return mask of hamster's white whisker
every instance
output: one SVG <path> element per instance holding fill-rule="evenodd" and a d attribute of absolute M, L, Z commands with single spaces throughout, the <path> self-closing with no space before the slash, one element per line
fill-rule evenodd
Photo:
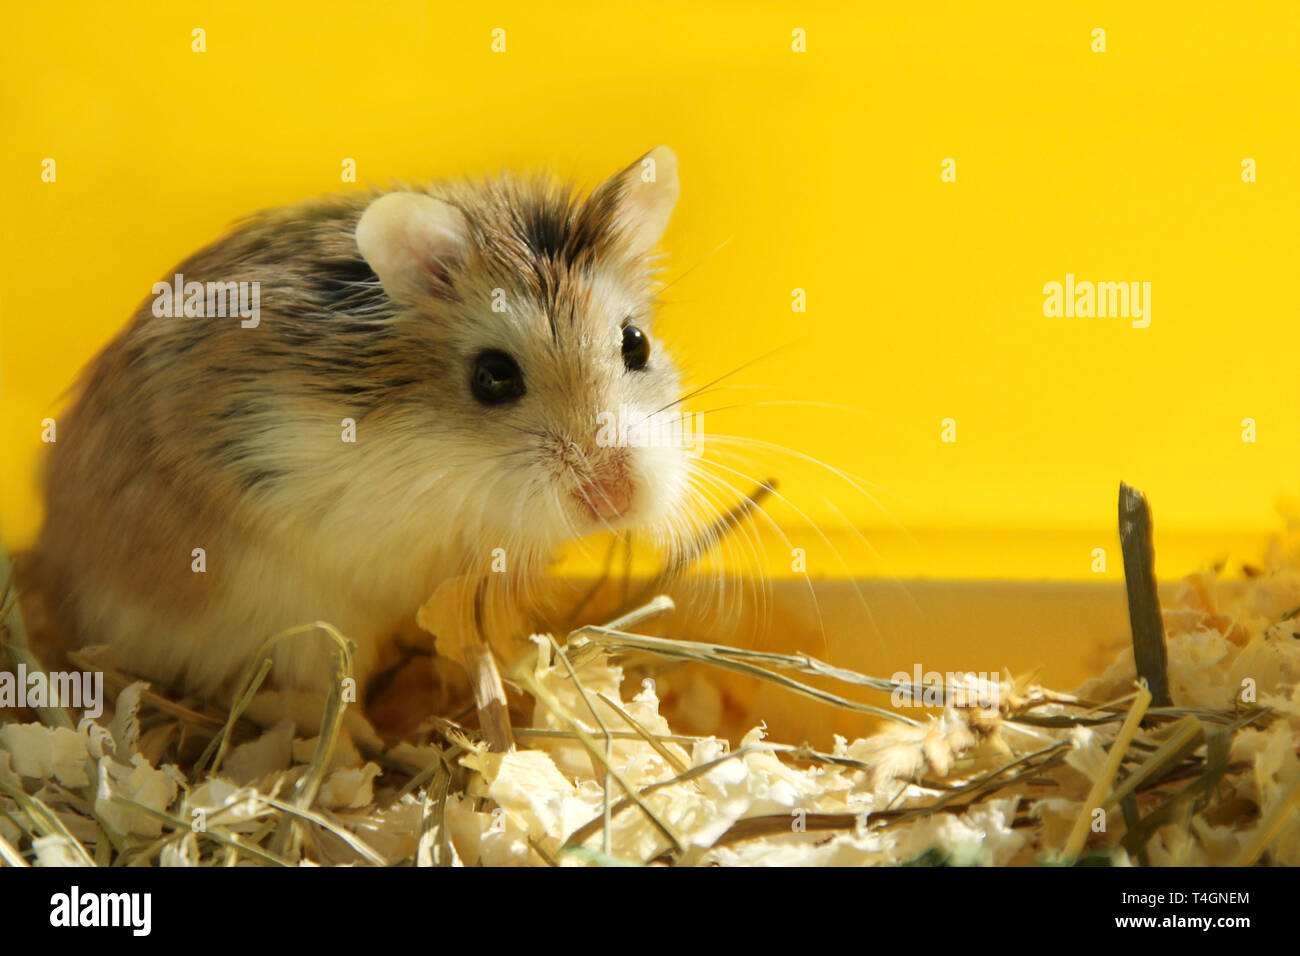
<path fill-rule="evenodd" d="M 740 562 L 741 572 L 749 578 L 751 590 L 759 601 L 758 616 L 761 625 L 768 623 L 770 584 L 761 550 L 752 536 L 754 531 L 741 522 L 742 533 L 739 539 L 721 534 L 711 525 L 708 530 L 708 549 L 714 549 L 721 546 L 725 555 L 727 549 L 738 545 L 736 541 L 742 541 L 749 550 L 750 562 Z M 725 512 L 721 494 L 712 494 L 705 483 L 714 484 L 708 477 L 693 470 L 688 479 L 699 495 L 710 503 L 720 514 Z M 726 561 L 719 561 L 714 576 L 717 588 L 724 593 L 728 577 Z M 742 610 L 744 577 L 733 601 L 735 608 L 727 616 L 738 616 Z"/>
<path fill-rule="evenodd" d="M 711 380 L 703 385 L 689 391 L 673 401 L 655 410 L 652 414 L 656 414 L 678 405 L 702 393 L 706 390 L 738 373 L 755 365 L 789 348 L 789 345 L 782 345 L 749 360 L 733 368 L 729 371 Z"/>
<path fill-rule="evenodd" d="M 896 529 L 910 535 L 905 526 L 872 494 L 865 488 L 862 480 L 853 475 L 805 453 L 781 444 L 748 436 L 705 433 L 695 435 L 699 440 L 708 442 L 715 446 L 733 446 L 752 447 L 787 455 L 823 469 L 843 481 L 868 500 L 894 525 Z M 896 496 L 905 501 L 911 501 L 902 496 Z"/>
<path fill-rule="evenodd" d="M 816 522 L 775 489 L 770 489 L 770 494 L 796 512 L 800 517 L 818 536 L 823 543 L 845 569 L 849 567 L 838 550 Z M 807 584 L 815 605 L 823 644 L 823 654 L 829 654 L 829 645 L 818 599 L 810 577 L 804 572 L 803 576 Z M 855 580 L 851 579 L 852 585 L 883 649 L 883 639 L 870 607 Z M 765 509 L 760 509 L 767 518 L 773 528 L 780 536 L 787 547 L 793 549 L 793 544 L 778 523 L 767 514 Z M 751 482 L 757 483 L 753 477 L 715 461 L 710 461 L 702 463 L 722 468 L 732 474 Z M 735 486 L 718 476 L 710 475 L 710 479 L 735 492 Z"/>

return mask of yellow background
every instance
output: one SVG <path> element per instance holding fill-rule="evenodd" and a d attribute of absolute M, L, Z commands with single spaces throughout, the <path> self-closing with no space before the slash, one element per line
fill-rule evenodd
<path fill-rule="evenodd" d="M 1121 477 L 1145 489 L 1154 503 L 1166 571 L 1182 572 L 1275 526 L 1274 499 L 1300 484 L 1295 264 L 1300 203 L 1300 11 L 1298 3 L 563 4 L 254 4 L 7 4 L 0 41 L 5 228 L 0 240 L 3 532 L 11 548 L 29 543 L 40 519 L 34 490 L 41 424 L 84 362 L 122 325 L 161 274 L 245 211 L 366 185 L 544 165 L 591 185 L 661 141 L 679 154 L 683 195 L 665 242 L 670 254 L 661 326 L 693 380 L 702 383 L 776 348 L 780 352 L 729 379 L 746 387 L 701 398 L 706 428 L 783 444 L 875 483 L 889 517 L 841 479 L 792 457 L 757 452 L 747 475 L 777 474 L 790 504 L 771 508 L 794 545 L 809 548 L 812 573 L 1090 578 L 1091 548 L 1114 548 L 1115 488 Z M 1081 279 L 1152 282 L 1153 324 L 1140 331 L 1121 319 L 1044 318 L 1042 285 L 1070 272 Z M 770 570 L 782 571 L 790 551 L 769 535 Z M 339 182 L 343 158 L 356 158 L 359 185 Z M 807 289 L 808 313 L 791 313 L 792 288 Z M 1258 183 L 1241 182 L 1242 158 L 1257 159 Z M 940 422 L 956 419 L 958 442 L 940 442 Z M 957 183 L 940 182 L 943 158 L 956 159 Z M 191 52 L 192 28 L 206 29 L 207 53 Z M 792 29 L 807 30 L 807 53 L 791 52 Z M 57 183 L 41 182 L 43 158 L 57 160 Z M 1258 442 L 1240 440 L 1244 417 L 1258 422 Z M 489 50 L 494 27 L 506 29 L 507 52 Z M 801 515 L 840 545 L 835 559 Z M 1106 29 L 1106 53 L 1090 50 L 1096 27 Z M 878 556 L 842 526 L 863 528 Z M 1105 577 L 1120 573 L 1116 548 Z"/>

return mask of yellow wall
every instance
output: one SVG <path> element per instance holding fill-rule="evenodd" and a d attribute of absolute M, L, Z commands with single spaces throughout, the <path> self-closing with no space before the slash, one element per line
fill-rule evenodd
<path fill-rule="evenodd" d="M 883 487 L 877 496 L 912 539 L 846 483 L 788 458 L 760 453 L 745 473 L 782 475 L 785 495 L 837 543 L 854 570 L 916 574 L 1089 576 L 1090 547 L 1112 547 L 1116 482 L 1123 477 L 1150 493 L 1166 540 L 1212 543 L 1273 525 L 1272 501 L 1300 480 L 1295 276 L 1300 189 L 1300 5 L 1288 0 L 1250 4 L 772 3 L 518 4 L 159 3 L 149 12 L 99 3 L 9 4 L 0 40 L 5 226 L 0 242 L 4 536 L 12 547 L 28 542 L 39 521 L 33 490 L 40 424 L 78 369 L 124 320 L 160 274 L 243 212 L 340 188 L 342 158 L 355 157 L 363 184 L 544 164 L 591 183 L 660 141 L 680 156 L 683 196 L 667 240 L 672 281 L 661 321 L 694 379 L 704 381 L 779 346 L 784 350 L 736 376 L 740 388 L 702 401 L 706 427 L 792 446 Z M 1044 317 L 1042 285 L 1069 273 L 1081 279 L 1152 282 L 1153 322 Z M 820 539 L 779 503 L 773 510 L 794 543 L 816 548 Z M 879 560 L 839 526 L 842 514 L 881 543 Z M 824 402 L 860 410 L 773 404 L 714 411 L 737 402 Z M 808 314 L 791 314 L 791 288 L 807 289 Z M 489 51 L 491 28 L 507 29 L 507 53 Z M 191 28 L 206 29 L 208 53 L 191 53 Z M 1258 160 L 1258 183 L 1241 182 L 1242 158 Z M 957 420 L 957 443 L 939 441 L 944 417 Z M 40 181 L 42 158 L 57 160 L 57 183 Z M 957 183 L 940 182 L 943 158 L 956 159 Z M 794 27 L 807 30 L 807 53 L 790 51 Z M 1258 442 L 1240 440 L 1244 417 L 1257 420 Z M 1106 53 L 1090 50 L 1095 27 L 1106 29 Z"/>

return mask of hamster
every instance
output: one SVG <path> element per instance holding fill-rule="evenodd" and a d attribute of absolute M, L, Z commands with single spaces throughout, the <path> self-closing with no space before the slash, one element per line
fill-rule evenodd
<path fill-rule="evenodd" d="M 208 698 L 228 696 L 263 640 L 295 625 L 327 620 L 355 642 L 354 673 L 360 686 L 375 671 L 384 645 L 439 585 L 452 576 L 506 569 L 515 594 L 527 591 L 559 544 L 604 529 L 649 528 L 668 538 L 685 502 L 690 473 L 683 451 L 665 444 L 637 448 L 599 440 L 599 414 L 664 415 L 679 399 L 679 372 L 650 327 L 655 303 L 655 252 L 679 194 L 676 157 L 661 145 L 586 194 L 547 178 L 509 175 L 401 191 L 330 197 L 258 214 L 168 272 L 165 283 L 250 283 L 257 315 L 165 316 L 153 295 L 84 371 L 45 467 L 46 520 L 36 549 L 57 602 L 56 623 L 75 643 L 110 643 L 120 666 Z M 315 634 L 277 643 L 270 680 L 293 690 L 320 691 L 334 674 L 329 641 Z"/>

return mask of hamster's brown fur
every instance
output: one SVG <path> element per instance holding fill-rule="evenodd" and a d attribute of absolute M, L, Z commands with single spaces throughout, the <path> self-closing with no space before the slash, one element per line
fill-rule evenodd
<path fill-rule="evenodd" d="M 328 620 L 357 642 L 356 671 L 362 679 L 374 669 L 382 645 L 443 579 L 486 566 L 498 547 L 520 587 L 533 578 L 557 543 L 608 526 L 669 524 L 687 479 L 678 451 L 600 447 L 595 441 L 594 413 L 626 405 L 649 416 L 678 399 L 677 371 L 656 342 L 646 367 L 631 371 L 618 349 L 623 324 L 648 328 L 654 297 L 650 255 L 677 195 L 676 161 L 662 146 L 588 195 L 542 178 L 500 177 L 477 183 L 440 183 L 403 198 L 416 225 L 375 214 L 381 276 L 360 250 L 358 226 L 385 193 L 326 198 L 256 215 L 173 269 L 188 282 L 257 282 L 261 316 L 253 329 L 233 317 L 158 317 L 152 296 L 84 372 L 73 404 L 60 418 L 46 473 L 47 519 L 37 548 L 58 599 L 60 625 L 79 642 L 112 643 L 124 667 L 208 695 L 224 695 L 263 639 L 293 625 Z M 473 362 L 487 348 L 516 356 L 528 393 L 509 406 L 485 407 L 470 392 Z M 272 679 L 309 690 L 329 680 L 328 645 L 318 636 L 279 645 Z M 355 442 L 344 441 L 347 418 L 355 423 Z M 423 256 L 412 273 L 402 257 Z"/>

